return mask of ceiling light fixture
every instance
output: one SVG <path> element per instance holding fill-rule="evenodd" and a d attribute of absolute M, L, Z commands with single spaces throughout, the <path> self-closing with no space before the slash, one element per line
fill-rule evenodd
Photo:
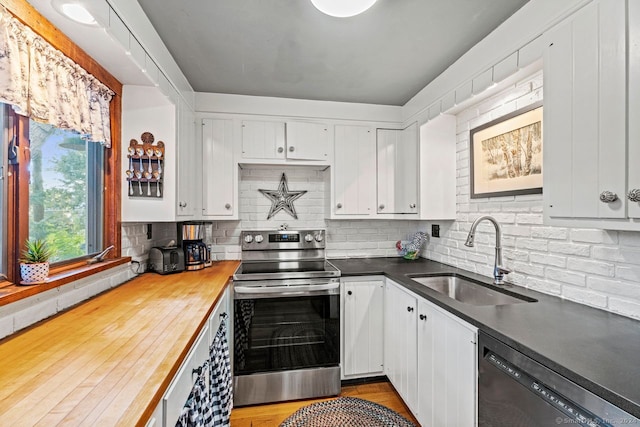
<path fill-rule="evenodd" d="M 85 25 L 92 26 L 98 26 L 98 24 L 94 17 L 86 8 L 80 0 L 52 0 L 52 5 L 56 11 L 75 22 Z"/>
<path fill-rule="evenodd" d="M 341 18 L 346 17 L 351 17 L 362 13 L 367 10 L 375 4 L 377 0 L 311 0 L 312 4 L 320 11 L 328 15 Z"/>

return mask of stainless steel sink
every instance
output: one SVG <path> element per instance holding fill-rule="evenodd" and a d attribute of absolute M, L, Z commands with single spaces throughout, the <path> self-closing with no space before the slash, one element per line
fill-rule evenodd
<path fill-rule="evenodd" d="M 522 296 L 517 297 L 493 290 L 489 288 L 464 279 L 459 277 L 451 276 L 432 276 L 428 277 L 411 277 L 411 279 L 436 291 L 446 296 L 466 304 L 477 306 L 491 306 L 531 302 L 535 302 L 535 300 Z"/>

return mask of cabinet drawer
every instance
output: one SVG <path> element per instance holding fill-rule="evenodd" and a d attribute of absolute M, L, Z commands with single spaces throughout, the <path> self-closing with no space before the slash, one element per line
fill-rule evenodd
<path fill-rule="evenodd" d="M 209 356 L 209 347 L 208 343 L 209 337 L 209 325 L 206 324 L 198 337 L 167 391 L 163 399 L 164 419 L 166 426 L 173 426 L 178 419 L 191 391 L 195 377 L 192 373 L 193 369 L 197 368 L 207 361 Z"/>

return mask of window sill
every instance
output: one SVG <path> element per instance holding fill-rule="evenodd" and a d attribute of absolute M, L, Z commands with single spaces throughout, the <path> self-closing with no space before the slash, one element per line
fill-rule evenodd
<path fill-rule="evenodd" d="M 131 261 L 131 257 L 123 257 L 116 259 L 109 259 L 99 263 L 90 265 L 83 263 L 56 269 L 52 269 L 46 282 L 38 285 L 17 285 L 10 282 L 0 282 L 0 307 L 49 290 L 95 274 L 127 263 Z"/>

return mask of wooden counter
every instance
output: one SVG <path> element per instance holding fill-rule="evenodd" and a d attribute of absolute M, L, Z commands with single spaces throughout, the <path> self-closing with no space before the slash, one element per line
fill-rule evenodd
<path fill-rule="evenodd" d="M 30 425 L 143 425 L 151 415 L 222 293 L 239 261 L 222 261 L 205 270 L 163 276 L 152 273 L 146 273 L 118 287 L 29 329 L 7 338 L 0 343 L 0 424 L 13 426 Z"/>

